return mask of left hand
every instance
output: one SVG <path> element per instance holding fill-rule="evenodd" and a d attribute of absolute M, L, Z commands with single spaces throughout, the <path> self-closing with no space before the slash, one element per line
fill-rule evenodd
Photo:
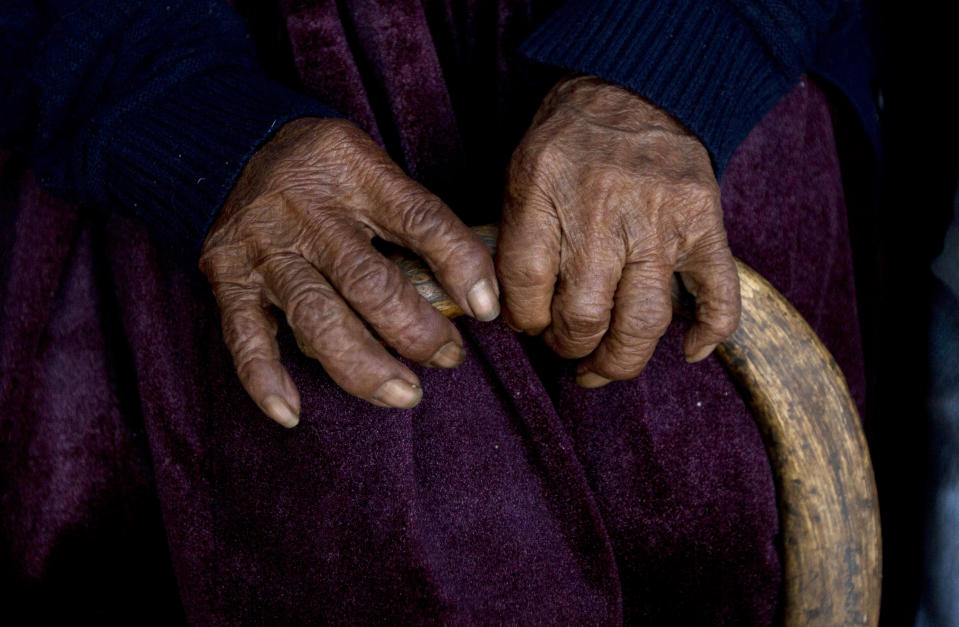
<path fill-rule="evenodd" d="M 343 119 L 300 118 L 287 123 L 251 157 L 205 240 L 199 266 L 209 280 L 221 310 L 223 335 L 244 388 L 266 414 L 287 428 L 297 424 L 301 397 L 281 362 L 271 304 L 282 309 L 304 353 L 317 359 L 340 388 L 378 406 L 410 409 L 420 401 L 423 393 L 418 376 L 394 357 L 372 332 L 404 357 L 428 366 L 454 368 L 465 358 L 462 339 L 456 327 L 422 298 L 398 267 L 372 246 L 374 236 L 410 248 L 424 258 L 461 309 L 481 320 L 492 320 L 499 312 L 493 263 L 484 245 L 442 201 L 406 175 L 366 133 Z"/>
<path fill-rule="evenodd" d="M 503 317 L 512 327 L 534 334 L 542 331 L 545 342 L 564 358 L 584 358 L 578 369 L 577 383 L 591 388 L 638 375 L 672 319 L 670 284 L 675 271 L 696 301 L 696 320 L 685 337 L 684 350 L 688 362 L 702 360 L 737 328 L 740 312 L 739 278 L 722 223 L 719 189 L 707 152 L 700 141 L 671 116 L 634 93 L 594 77 L 578 76 L 562 80 L 546 97 L 511 161 L 496 263 L 503 299 Z"/>

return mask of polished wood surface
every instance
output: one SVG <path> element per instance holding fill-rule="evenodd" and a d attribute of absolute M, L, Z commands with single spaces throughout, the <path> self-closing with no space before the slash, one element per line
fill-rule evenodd
<path fill-rule="evenodd" d="M 738 330 L 718 348 L 718 356 L 735 379 L 763 435 L 776 481 L 783 538 L 785 625 L 874 625 L 878 622 L 881 576 L 881 554 L 879 512 L 872 466 L 859 416 L 838 366 L 807 323 L 783 296 L 751 268 L 737 261 L 743 300 L 743 312 Z"/>
<path fill-rule="evenodd" d="M 881 552 L 878 504 L 872 467 L 860 419 L 838 366 L 811 328 L 786 299 L 755 271 L 737 260 L 744 308 L 738 330 L 716 350 L 751 409 L 767 448 L 776 482 L 783 542 L 784 576 L 784 617 L 786 625 L 877 625 L 881 577 Z M 396 252 L 393 257 L 424 297 L 446 316 L 455 317 L 463 313 L 439 286 L 423 263 L 413 257 Z M 495 250 L 496 226 L 473 228 L 491 250 Z"/>

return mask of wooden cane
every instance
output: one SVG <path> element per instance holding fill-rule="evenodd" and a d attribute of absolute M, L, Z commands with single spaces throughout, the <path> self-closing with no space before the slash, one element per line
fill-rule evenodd
<path fill-rule="evenodd" d="M 881 577 L 881 546 L 877 496 L 871 463 L 859 416 L 838 366 L 814 332 L 788 301 L 759 274 L 737 259 L 742 295 L 742 315 L 737 331 L 717 348 L 717 353 L 752 410 L 769 454 L 777 489 L 784 561 L 784 621 L 787 626 L 877 625 Z M 392 257 L 431 305 L 452 318 L 463 313 L 436 282 L 426 266 L 417 258 L 396 252 Z M 473 229 L 494 252 L 497 232 L 495 224 Z"/>

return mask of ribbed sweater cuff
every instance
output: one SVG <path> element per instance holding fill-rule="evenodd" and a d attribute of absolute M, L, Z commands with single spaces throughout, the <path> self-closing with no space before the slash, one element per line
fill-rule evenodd
<path fill-rule="evenodd" d="M 627 2 L 612 0 L 579 0 L 565 4 L 525 42 L 520 50 L 533 60 L 600 77 L 628 88 L 669 112 L 700 138 L 708 150 L 719 177 L 735 149 L 765 113 L 793 86 L 803 68 L 786 69 L 774 58 L 735 10 L 726 3 L 685 0 Z"/>
<path fill-rule="evenodd" d="M 161 92 L 97 120 L 84 160 L 83 180 L 78 182 L 83 199 L 96 207 L 121 207 L 139 217 L 163 244 L 188 259 L 196 259 L 205 236 L 247 160 L 286 122 L 299 117 L 337 117 L 337 112 L 247 69 L 223 69 L 190 77 Z"/>

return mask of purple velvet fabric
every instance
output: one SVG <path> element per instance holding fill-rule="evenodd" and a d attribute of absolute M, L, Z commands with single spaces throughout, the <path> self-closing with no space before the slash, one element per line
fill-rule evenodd
<path fill-rule="evenodd" d="M 221 339 L 216 306 L 199 272 L 157 250 L 140 227 L 116 215 L 104 220 L 42 193 L 18 164 L 4 157 L 2 168 L 0 367 L 0 539 L 3 585 L 16 606 L 49 615 L 186 619 L 192 623 L 363 622 L 467 623 L 480 622 L 710 624 L 767 625 L 776 619 L 781 576 L 775 491 L 765 450 L 747 409 L 716 359 L 689 366 L 681 359 L 681 325 L 673 324 L 641 377 L 593 391 L 572 383 L 573 363 L 555 359 L 534 340 L 520 339 L 502 324 L 458 320 L 469 354 L 464 364 L 451 372 L 412 366 L 424 383 L 424 401 L 411 412 L 374 408 L 336 389 L 318 364 L 300 355 L 287 328 L 278 333 L 284 360 L 303 396 L 301 425 L 287 432 L 261 415 L 238 383 Z M 504 162 L 549 78 L 511 55 L 539 9 L 506 0 L 491 8 L 448 2 L 347 2 L 284 2 L 279 9 L 301 84 L 374 134 L 409 172 L 432 187 L 470 219 L 495 220 Z M 795 304 L 833 352 L 861 406 L 864 387 L 845 209 L 830 119 L 823 92 L 804 80 L 772 110 L 735 154 L 722 183 L 726 223 L 734 253 L 758 269 Z"/>

